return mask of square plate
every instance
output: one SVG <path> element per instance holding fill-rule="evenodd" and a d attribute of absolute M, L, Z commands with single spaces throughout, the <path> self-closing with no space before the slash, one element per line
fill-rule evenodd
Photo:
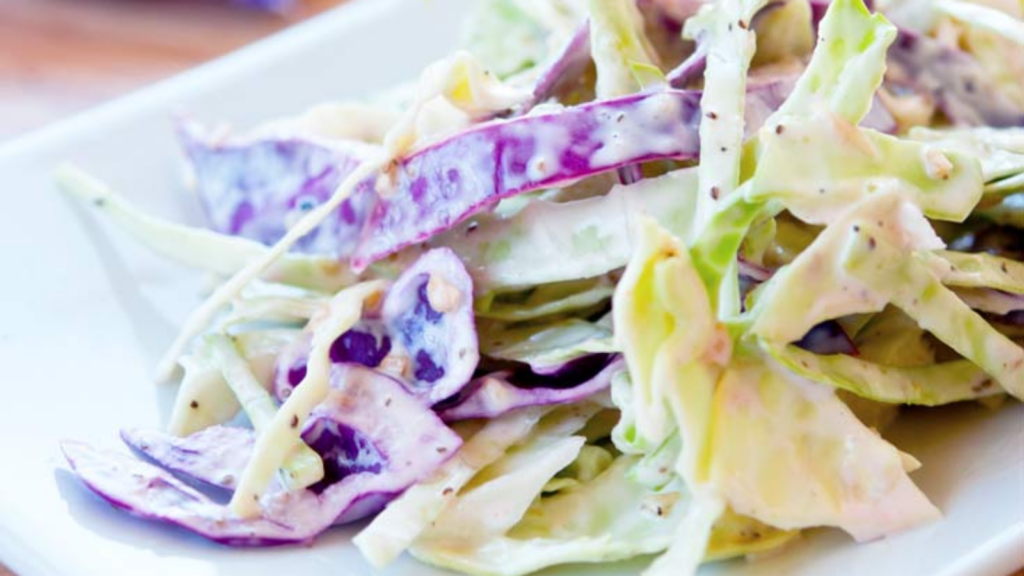
<path fill-rule="evenodd" d="M 415 77 L 423 65 L 447 52 L 456 36 L 460 17 L 473 0 L 356 0 L 343 7 L 220 60 L 14 142 L 0 146 L 2 285 L 0 289 L 0 364 L 3 368 L 3 399 L 0 403 L 0 557 L 22 576 L 107 576 L 112 573 L 271 576 L 286 574 L 366 576 L 374 573 L 348 541 L 355 529 L 335 529 L 312 546 L 239 551 L 220 547 L 182 532 L 132 518 L 112 509 L 86 490 L 68 473 L 58 450 L 59 439 L 76 438 L 106 446 L 118 445 L 117 430 L 127 426 L 158 426 L 166 416 L 175 387 L 152 384 L 152 368 L 189 310 L 200 301 L 202 276 L 159 259 L 56 193 L 50 177 L 55 165 L 70 160 L 102 177 L 142 208 L 177 220 L 199 222 L 199 212 L 181 185 L 179 154 L 171 128 L 170 113 L 181 108 L 205 120 L 227 120 L 242 128 L 322 101 L 349 97 Z M 1015 402 L 995 412 L 973 405 L 910 414 L 889 434 L 896 444 L 925 463 L 913 477 L 947 515 L 943 521 L 890 539 L 857 546 L 839 531 L 812 530 L 787 552 L 753 562 L 735 561 L 705 567 L 701 574 L 806 576 L 825 574 L 1003 576 L 1024 561 L 1024 406 Z M 636 574 L 644 563 L 565 568 L 558 574 Z M 427 576 L 442 573 L 405 558 L 385 574 Z"/>

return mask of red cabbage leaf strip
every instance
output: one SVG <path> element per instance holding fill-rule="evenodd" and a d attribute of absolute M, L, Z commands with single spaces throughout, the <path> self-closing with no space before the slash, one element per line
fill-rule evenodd
<path fill-rule="evenodd" d="M 578 81 L 591 61 L 590 50 L 590 30 L 589 21 L 584 21 L 576 30 L 562 49 L 541 72 L 535 83 L 530 98 L 519 108 L 523 112 L 527 112 L 537 105 L 557 95 Z"/>
<path fill-rule="evenodd" d="M 232 138 L 219 137 L 193 121 L 183 121 L 179 126 L 179 137 L 192 167 L 196 189 L 212 229 L 222 233 L 237 235 L 270 245 L 284 236 L 290 226 L 307 212 L 327 200 L 344 178 L 379 149 L 375 146 L 355 141 L 338 141 L 297 134 L 280 135 L 274 134 Z M 298 242 L 294 249 L 300 252 L 346 256 L 355 248 L 360 231 L 376 199 L 371 179 L 358 188 L 343 203 L 335 216 L 325 221 Z"/>
<path fill-rule="evenodd" d="M 859 356 L 859 350 L 840 324 L 834 320 L 827 320 L 816 325 L 807 332 L 795 345 L 803 349 L 816 354 L 828 355 L 841 354 L 853 356 Z"/>
<path fill-rule="evenodd" d="M 121 438 L 137 455 L 163 468 L 189 483 L 202 488 L 213 488 L 232 491 L 251 454 L 255 437 L 251 429 L 216 425 L 184 437 L 179 437 L 152 429 L 127 429 L 121 431 Z"/>
<path fill-rule="evenodd" d="M 744 104 L 744 138 L 752 138 L 766 121 L 782 104 L 791 93 L 798 79 L 797 75 L 788 74 L 772 78 L 748 82 L 746 97 Z"/>
<path fill-rule="evenodd" d="M 770 269 L 747 260 L 741 256 L 738 259 L 738 271 L 741 277 L 746 277 L 748 281 L 759 284 L 771 278 L 773 271 Z"/>
<path fill-rule="evenodd" d="M 161 468 L 134 459 L 122 453 L 96 450 L 77 442 L 64 442 L 64 452 L 73 469 L 89 488 L 114 505 L 141 517 L 173 524 L 223 544 L 235 546 L 263 546 L 308 541 L 331 526 L 351 522 L 378 512 L 385 504 L 413 484 L 429 476 L 458 451 L 462 440 L 402 385 L 385 375 L 360 367 L 336 365 L 332 368 L 330 394 L 312 413 L 303 431 L 303 439 L 324 457 L 326 475 L 323 482 L 308 489 L 288 492 L 276 489 L 263 499 L 264 516 L 243 520 Z M 133 444 L 142 438 L 149 445 L 145 455 L 170 470 L 194 480 L 218 481 L 209 474 L 222 454 L 210 443 L 214 436 L 191 437 L 195 453 L 189 456 L 169 444 L 176 440 L 168 436 L 132 434 Z M 251 442 L 243 442 L 242 434 L 252 432 L 238 429 L 227 437 L 246 458 L 251 452 Z"/>
<path fill-rule="evenodd" d="M 382 318 L 398 354 L 404 354 L 409 362 L 410 374 L 403 374 L 416 394 L 423 396 L 432 404 L 456 394 L 470 380 L 479 360 L 478 340 L 475 328 L 473 309 L 473 283 L 461 260 L 448 248 L 436 248 L 424 254 L 396 280 L 385 296 L 382 308 Z"/>
<path fill-rule="evenodd" d="M 900 30 L 896 40 L 889 49 L 888 56 L 890 67 L 899 77 L 912 83 L 918 90 L 928 93 L 949 119 L 958 125 L 976 126 L 985 125 L 995 127 L 1024 126 L 1024 111 L 1001 92 L 974 56 L 930 38 L 905 30 Z"/>
<path fill-rule="evenodd" d="M 593 102 L 552 113 L 525 116 L 481 125 L 430 146 L 398 162 L 393 169 L 393 189 L 377 202 L 351 262 L 354 269 L 363 270 L 371 263 L 450 228 L 467 217 L 502 198 L 543 188 L 561 186 L 589 176 L 638 162 L 672 158 L 694 158 L 698 155 L 699 93 L 667 90 Z"/>
<path fill-rule="evenodd" d="M 294 389 L 306 377 L 308 359 L 311 347 L 311 338 L 306 334 L 305 337 L 300 338 L 284 349 L 278 357 L 275 369 L 273 384 L 273 393 L 276 398 L 283 403 L 292 393 Z"/>
<path fill-rule="evenodd" d="M 996 289 L 976 287 L 960 287 L 953 290 L 968 306 L 977 311 L 983 312 L 990 318 L 1004 324 L 1014 324 L 1014 322 L 1006 321 L 1006 317 L 1015 313 L 1024 312 L 1024 294 L 1018 294 Z"/>
<path fill-rule="evenodd" d="M 323 457 L 325 468 L 325 486 L 313 486 L 310 491 L 279 493 L 265 506 L 272 511 L 279 509 L 290 518 L 305 507 L 311 517 L 328 502 L 329 522 L 336 524 L 348 523 L 378 512 L 384 505 L 411 485 L 429 476 L 456 453 L 462 442 L 457 434 L 445 426 L 435 414 L 395 379 L 362 367 L 337 364 L 332 369 L 330 394 L 311 414 L 303 431 L 303 440 Z M 314 500 L 311 495 L 320 490 L 319 494 Z"/>
<path fill-rule="evenodd" d="M 473 312 L 473 282 L 461 261 L 449 248 L 436 248 L 425 253 L 398 278 L 385 294 L 379 317 L 366 317 L 338 338 L 330 348 L 332 362 L 360 365 L 392 374 L 405 384 L 408 390 L 430 405 L 458 393 L 470 380 L 479 360 L 479 348 Z M 309 348 L 308 339 L 303 339 L 281 354 L 275 379 L 275 392 L 279 398 L 286 398 L 303 377 Z"/>
<path fill-rule="evenodd" d="M 482 418 L 494 418 L 523 407 L 553 405 L 577 402 L 608 389 L 613 376 L 624 369 L 624 362 L 617 356 L 610 360 L 607 355 L 597 354 L 580 358 L 567 364 L 599 361 L 597 373 L 590 370 L 583 373 L 572 371 L 562 374 L 543 375 L 526 370 L 496 372 L 476 379 L 466 387 L 463 393 L 438 407 L 441 418 L 446 421 Z"/>
<path fill-rule="evenodd" d="M 673 69 L 667 73 L 666 78 L 670 85 L 675 88 L 684 88 L 691 82 L 702 77 L 706 66 L 708 49 L 706 38 L 702 36 L 697 38 L 696 48 L 693 53 Z"/>
<path fill-rule="evenodd" d="M 1014 327 L 1024 327 L 1024 309 L 1020 310 L 1017 310 L 1004 315 L 993 317 L 993 321 L 998 324 L 1002 324 Z"/>
<path fill-rule="evenodd" d="M 229 0 L 232 4 L 246 8 L 281 14 L 287 14 L 296 9 L 298 4 L 297 0 Z"/>
<path fill-rule="evenodd" d="M 265 518 L 242 520 L 233 517 L 225 508 L 162 469 L 135 459 L 121 452 L 95 449 L 86 444 L 78 442 L 63 442 L 62 448 L 70 466 L 88 488 L 115 507 L 142 518 L 160 521 L 178 526 L 222 544 L 233 546 L 269 546 L 302 541 L 310 537 L 291 527 Z"/>
<path fill-rule="evenodd" d="M 774 274 L 772 270 L 748 261 L 741 256 L 737 259 L 738 269 L 738 283 L 740 300 L 742 310 L 746 309 L 748 295 L 756 288 L 771 277 Z"/>

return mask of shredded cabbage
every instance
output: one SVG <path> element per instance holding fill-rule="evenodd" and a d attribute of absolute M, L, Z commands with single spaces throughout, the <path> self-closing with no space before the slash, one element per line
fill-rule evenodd
<path fill-rule="evenodd" d="M 654 554 L 647 576 L 693 576 L 704 562 L 775 551 L 807 529 L 834 528 L 864 542 L 936 522 L 941 514 L 910 476 L 921 464 L 880 435 L 907 405 L 924 408 L 973 401 L 992 407 L 1024 399 L 1024 30 L 1024 9 L 1007 2 L 804 0 L 483 0 L 473 8 L 462 50 L 425 68 L 418 82 L 364 101 L 326 103 L 237 137 L 179 124 L 209 229 L 173 223 L 143 213 L 79 169 L 62 168 L 57 184 L 163 256 L 226 279 L 189 318 L 160 368 L 185 367 L 168 431 L 125 430 L 124 441 L 153 464 L 70 441 L 64 454 L 83 482 L 102 497 L 134 513 L 234 546 L 265 546 L 311 540 L 333 525 L 371 518 L 353 541 L 371 565 L 383 568 L 407 551 L 421 561 L 472 575 L 517 576 L 569 563 L 605 563 Z M 188 487 L 175 477 L 234 492 L 226 506 Z"/>

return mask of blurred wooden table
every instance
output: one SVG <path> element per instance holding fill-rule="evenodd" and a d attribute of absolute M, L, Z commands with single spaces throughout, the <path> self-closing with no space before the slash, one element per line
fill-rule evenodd
<path fill-rule="evenodd" d="M 226 0 L 0 0 L 0 139 L 5 139 L 188 68 L 229 51 L 335 5 L 344 0 L 305 0 L 296 12 L 283 16 L 238 8 Z"/>

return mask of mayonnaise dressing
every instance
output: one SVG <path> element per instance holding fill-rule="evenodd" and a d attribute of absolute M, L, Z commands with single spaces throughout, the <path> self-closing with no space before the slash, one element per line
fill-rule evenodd
<path fill-rule="evenodd" d="M 330 348 L 334 341 L 355 324 L 360 318 L 364 302 L 378 297 L 387 285 L 382 281 L 369 281 L 348 288 L 338 293 L 332 300 L 325 315 L 310 321 L 313 331 L 312 348 L 309 356 L 306 375 L 259 435 L 251 458 L 239 482 L 230 504 L 232 511 L 243 518 L 256 517 L 260 512 L 260 498 L 270 483 L 274 474 L 300 443 L 301 430 L 310 412 L 327 396 L 331 367 Z"/>

